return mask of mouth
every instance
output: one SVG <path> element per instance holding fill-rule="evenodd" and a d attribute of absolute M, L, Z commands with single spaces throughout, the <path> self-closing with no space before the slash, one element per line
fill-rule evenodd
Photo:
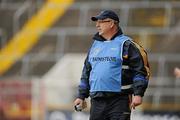
<path fill-rule="evenodd" d="M 99 31 L 101 31 L 101 29 L 99 28 L 96 29 Z"/>

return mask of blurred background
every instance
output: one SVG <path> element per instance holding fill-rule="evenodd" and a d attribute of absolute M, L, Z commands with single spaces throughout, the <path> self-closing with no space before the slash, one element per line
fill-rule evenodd
<path fill-rule="evenodd" d="M 89 19 L 104 9 L 111 9 L 116 11 L 120 17 L 120 25 L 125 34 L 131 37 L 138 43 L 144 47 L 148 53 L 151 70 L 151 76 L 148 89 L 144 97 L 144 103 L 132 112 L 132 120 L 180 120 L 180 79 L 175 74 L 180 66 L 180 0 L 0 0 L 0 120 L 88 120 L 89 104 L 87 109 L 83 112 L 74 112 L 73 102 L 77 94 L 77 87 L 79 82 L 84 60 L 87 52 L 92 42 L 92 35 L 96 33 L 95 24 Z"/>

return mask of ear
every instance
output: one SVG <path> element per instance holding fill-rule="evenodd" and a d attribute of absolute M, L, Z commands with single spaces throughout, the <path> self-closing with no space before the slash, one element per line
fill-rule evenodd
<path fill-rule="evenodd" d="M 113 21 L 110 27 L 111 29 L 114 25 L 114 22 Z"/>

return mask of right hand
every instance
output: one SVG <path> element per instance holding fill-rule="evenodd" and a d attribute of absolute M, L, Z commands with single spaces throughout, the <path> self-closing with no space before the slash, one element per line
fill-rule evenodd
<path fill-rule="evenodd" d="M 174 74 L 176 78 L 180 78 L 180 69 L 176 67 L 174 70 Z"/>
<path fill-rule="evenodd" d="M 74 102 L 75 107 L 76 105 L 80 105 L 84 110 L 87 106 L 87 105 L 86 101 L 79 98 L 77 98 Z"/>
<path fill-rule="evenodd" d="M 141 105 L 142 103 L 142 97 L 140 96 L 133 96 L 131 104 L 131 108 L 134 109 L 136 108 L 134 107 Z"/>

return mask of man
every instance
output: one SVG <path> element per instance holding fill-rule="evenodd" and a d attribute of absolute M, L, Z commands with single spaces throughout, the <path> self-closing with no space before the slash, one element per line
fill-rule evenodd
<path fill-rule="evenodd" d="M 175 69 L 174 67 L 174 74 L 176 78 L 180 78 L 180 70 L 177 66 Z"/>
<path fill-rule="evenodd" d="M 119 17 L 114 11 L 110 10 L 104 10 L 99 14 L 91 18 L 91 20 L 96 22 L 96 27 L 98 31 L 93 38 L 93 43 L 88 53 L 87 57 L 85 61 L 81 78 L 81 82 L 79 86 L 79 94 L 77 98 L 74 102 L 75 106 L 79 105 L 84 109 L 86 106 L 85 98 L 91 97 L 90 120 L 130 120 L 131 108 L 134 108 L 142 103 L 142 98 L 146 89 L 148 85 L 149 73 L 149 67 L 146 54 L 143 48 L 134 42 L 128 37 L 123 34 L 119 26 Z"/>

